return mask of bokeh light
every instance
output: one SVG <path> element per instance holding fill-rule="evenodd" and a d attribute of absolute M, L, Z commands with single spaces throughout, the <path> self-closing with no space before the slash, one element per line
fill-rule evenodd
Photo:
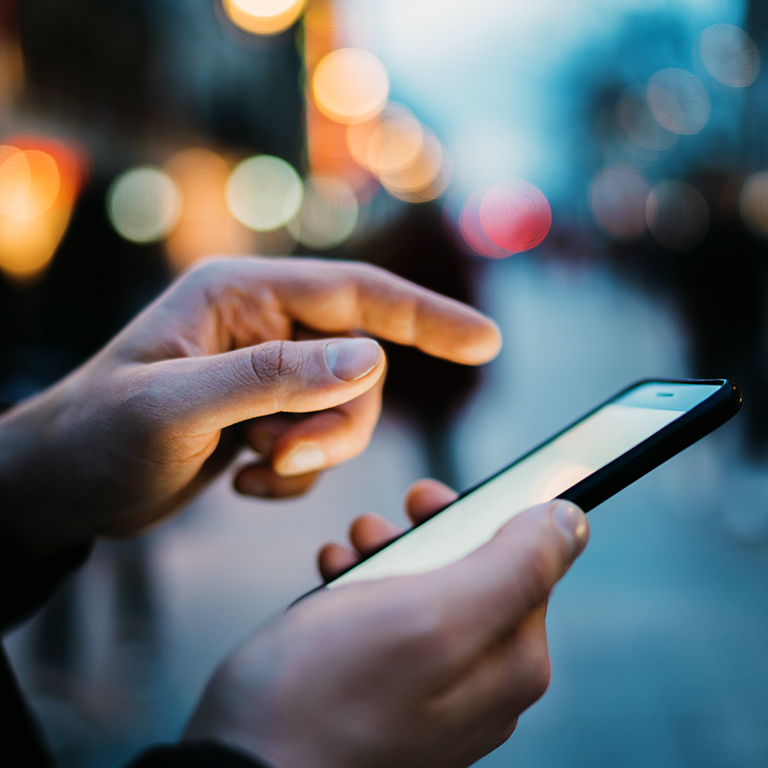
<path fill-rule="evenodd" d="M 202 258 L 250 253 L 254 251 L 254 233 L 234 218 L 227 205 L 225 191 L 231 168 L 230 162 L 214 151 L 200 147 L 191 147 L 175 153 L 164 163 L 163 168 L 176 183 L 182 194 L 183 205 L 178 223 L 168 236 L 164 244 L 168 260 L 173 271 L 178 273 Z"/>
<path fill-rule="evenodd" d="M 13 137 L 0 147 L 0 270 L 16 281 L 29 281 L 40 275 L 50 262 L 69 222 L 75 200 L 85 178 L 85 161 L 77 151 L 59 142 L 31 137 Z"/>
<path fill-rule="evenodd" d="M 534 185 L 522 180 L 507 180 L 490 187 L 483 197 L 479 210 L 479 219 L 485 233 L 492 242 L 511 253 L 516 253 L 532 249 L 540 244 L 548 234 L 552 221 L 551 208 L 545 195 Z"/>
<path fill-rule="evenodd" d="M 649 80 L 647 90 L 648 105 L 659 124 L 673 133 L 684 135 L 698 134 L 708 123 L 711 111 L 711 101 L 705 86 L 695 75 L 683 69 L 669 68 L 655 73 Z"/>
<path fill-rule="evenodd" d="M 710 75 L 722 84 L 733 87 L 747 87 L 755 81 L 759 73 L 761 64 L 759 51 L 755 42 L 747 32 L 736 26 L 720 22 L 707 28 L 701 34 L 699 48 L 702 61 Z"/>
<path fill-rule="evenodd" d="M 358 217 L 358 201 L 351 187 L 340 180 L 326 177 L 311 177 L 305 181 L 303 202 L 299 214 L 288 224 L 288 230 L 298 242 L 315 250 L 325 250 L 338 246 L 347 240 L 355 230 Z"/>
<path fill-rule="evenodd" d="M 25 151 L 5 145 L 0 147 L 0 212 L 13 219 L 23 221 L 35 218 L 43 214 L 51 207 L 59 192 L 60 180 L 57 164 L 51 155 L 43 151 L 31 149 Z"/>
<path fill-rule="evenodd" d="M 223 0 L 223 8 L 232 22 L 242 29 L 250 33 L 260 35 L 272 35 L 277 34 L 287 29 L 297 21 L 305 6 L 307 0 Z"/>
<path fill-rule="evenodd" d="M 363 165 L 379 176 L 401 173 L 416 163 L 422 151 L 425 139 L 422 126 L 418 119 L 403 107 L 389 106 L 387 115 L 374 126 L 368 139 Z"/>
<path fill-rule="evenodd" d="M 762 237 L 768 238 L 768 172 L 760 172 L 749 176 L 742 189 L 740 197 L 740 210 L 744 221 L 753 232 Z"/>
<path fill-rule="evenodd" d="M 182 205 L 182 196 L 178 187 L 170 176 L 159 168 L 152 166 L 140 166 L 129 170 L 120 175 L 112 184 L 107 194 L 107 208 L 109 219 L 118 233 L 127 240 L 138 243 L 151 243 L 160 241 L 172 231 L 180 217 Z"/>
<path fill-rule="evenodd" d="M 619 239 L 634 239 L 647 230 L 646 211 L 646 202 L 652 186 L 639 171 L 627 165 L 616 165 L 604 168 L 596 174 L 590 187 L 589 197 L 591 210 L 596 221 L 606 232 Z"/>
<path fill-rule="evenodd" d="M 647 198 L 646 213 L 648 225 L 655 239 L 668 249 L 676 251 L 687 251 L 696 246 L 706 235 L 709 225 L 709 211 L 707 203 L 699 191 L 691 185 L 680 181 L 667 181 L 655 186 Z"/>
<path fill-rule="evenodd" d="M 253 230 L 263 232 L 274 230 L 284 226 L 297 214 L 302 204 L 303 190 L 301 179 L 291 165 L 279 158 L 266 155 L 262 155 L 243 160 L 232 172 L 226 185 L 226 197 L 229 208 L 235 217 L 243 224 Z"/>
<path fill-rule="evenodd" d="M 471 193 L 462 206 L 458 220 L 458 228 L 468 250 L 472 253 L 494 259 L 503 258 L 510 255 L 510 252 L 492 241 L 486 233 L 480 218 L 480 209 L 488 188 L 483 188 Z"/>
<path fill-rule="evenodd" d="M 332 120 L 325 115 L 310 101 L 307 105 L 307 143 L 310 171 L 315 175 L 342 179 L 353 187 L 359 200 L 370 198 L 378 187 L 371 173 L 353 158 L 348 145 L 347 132 L 348 126 Z"/>
<path fill-rule="evenodd" d="M 446 151 L 438 139 L 430 132 L 424 130 L 419 150 L 411 161 L 395 169 L 392 162 L 389 169 L 381 169 L 378 176 L 382 184 L 391 195 L 407 202 L 418 203 L 427 202 L 436 198 L 444 192 L 450 182 L 451 166 Z"/>
<path fill-rule="evenodd" d="M 342 123 L 354 123 L 369 120 L 381 111 L 386 103 L 389 90 L 389 79 L 385 68 L 374 55 L 362 49 L 344 48 L 329 53 L 318 64 L 312 78 L 312 92 L 316 105 L 328 117 Z"/>
<path fill-rule="evenodd" d="M 635 87 L 625 90 L 616 107 L 616 117 L 621 128 L 627 137 L 641 148 L 657 152 L 669 149 L 677 142 L 678 138 L 677 134 L 670 132 L 657 121 L 649 107 L 645 87 Z"/>

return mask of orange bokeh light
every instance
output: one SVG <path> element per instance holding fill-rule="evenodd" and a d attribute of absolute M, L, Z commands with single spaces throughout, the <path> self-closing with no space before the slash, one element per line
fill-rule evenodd
<path fill-rule="evenodd" d="M 227 15 L 233 23 L 245 31 L 256 35 L 275 35 L 287 29 L 297 21 L 304 9 L 307 0 L 223 0 L 223 7 Z"/>
<path fill-rule="evenodd" d="M 367 164 L 363 164 L 379 176 L 390 174 L 397 175 L 417 163 L 425 143 L 424 131 L 421 124 L 408 110 L 390 105 L 387 110 L 391 113 L 385 116 L 373 128 L 368 139 L 366 156 Z"/>
<path fill-rule="evenodd" d="M 253 252 L 255 245 L 252 233 L 235 219 L 228 208 L 225 193 L 226 186 L 232 166 L 225 158 L 215 152 L 205 148 L 194 147 L 175 153 L 164 163 L 164 169 L 175 181 L 182 194 L 183 204 L 179 221 L 164 243 L 170 265 L 175 272 L 179 272 L 201 259 L 217 255 L 229 255 Z"/>
<path fill-rule="evenodd" d="M 444 191 L 450 179 L 450 169 L 445 161 L 446 157 L 442 146 L 434 135 L 425 133 L 420 149 L 411 162 L 396 170 L 383 170 L 379 177 L 385 188 L 394 196 L 409 202 L 424 202 L 435 198 Z"/>
<path fill-rule="evenodd" d="M 349 124 L 366 121 L 378 114 L 385 106 L 389 90 L 389 80 L 385 69 L 379 60 L 372 54 L 361 49 L 345 48 L 330 52 L 319 62 L 312 77 L 312 93 L 317 107 L 328 117 L 338 122 Z"/>
<path fill-rule="evenodd" d="M 28 137 L 13 137 L 0 147 L 0 269 L 14 279 L 21 281 L 30 280 L 43 271 L 51 260 L 68 224 L 76 197 L 84 181 L 84 162 L 77 153 L 59 142 Z"/>
<path fill-rule="evenodd" d="M 479 220 L 486 235 L 493 243 L 511 253 L 526 251 L 538 246 L 545 238 L 549 231 L 552 221 L 551 209 L 548 200 L 538 188 L 528 182 L 520 180 L 506 180 L 491 187 L 485 194 L 479 207 Z"/>

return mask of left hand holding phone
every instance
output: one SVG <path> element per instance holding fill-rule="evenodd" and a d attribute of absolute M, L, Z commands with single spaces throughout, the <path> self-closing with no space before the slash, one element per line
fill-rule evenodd
<path fill-rule="evenodd" d="M 359 583 L 312 595 L 257 632 L 234 653 L 215 674 L 186 732 L 186 740 L 218 739 L 268 760 L 277 768 L 427 768 L 464 768 L 502 744 L 514 731 L 518 716 L 545 692 L 550 674 L 545 625 L 546 602 L 552 589 L 586 545 L 589 533 L 585 515 L 571 503 L 554 501 L 525 511 L 507 523 L 489 543 L 457 563 L 430 573 Z M 420 519 L 451 501 L 452 491 L 431 481 L 414 486 L 407 502 L 411 518 Z M 381 521 L 367 516 L 354 525 L 351 538 L 365 548 L 379 546 L 396 531 Z M 335 575 L 335 565 L 345 567 L 342 547 L 329 557 L 327 547 L 322 558 L 326 578 Z"/>

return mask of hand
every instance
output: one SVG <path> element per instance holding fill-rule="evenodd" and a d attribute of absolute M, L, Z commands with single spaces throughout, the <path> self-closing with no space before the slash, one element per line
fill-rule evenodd
<path fill-rule="evenodd" d="M 381 348 L 372 339 L 348 337 L 354 330 L 369 333 L 460 363 L 477 364 L 492 358 L 499 349 L 499 334 L 493 323 L 473 309 L 366 265 L 305 259 L 242 259 L 212 261 L 188 272 L 93 359 L 54 388 L 9 412 L 0 422 L 0 489 L 3 499 L 3 521 L 38 550 L 50 549 L 97 534 L 123 535 L 138 531 L 177 508 L 232 459 L 244 441 L 267 458 L 240 471 L 234 482 L 240 491 L 257 495 L 285 495 L 304 491 L 318 471 L 358 454 L 367 444 L 379 413 L 385 362 Z"/>
<path fill-rule="evenodd" d="M 367 514 L 357 518 L 350 527 L 349 536 L 352 548 L 334 543 L 325 545 L 320 551 L 318 557 L 318 564 L 321 575 L 326 582 L 336 577 L 356 564 L 364 557 L 371 555 L 387 543 L 402 534 L 404 530 L 390 521 L 376 514 Z M 422 522 L 454 501 L 458 495 L 455 491 L 438 481 L 430 479 L 422 479 L 413 484 L 406 495 L 405 508 L 407 516 L 414 525 Z"/>
<path fill-rule="evenodd" d="M 186 739 L 217 739 L 260 756 L 278 768 L 464 768 L 504 742 L 513 732 L 519 715 L 545 692 L 550 674 L 544 619 L 548 594 L 586 545 L 589 529 L 583 512 L 568 502 L 554 502 L 529 509 L 506 524 L 492 541 L 459 562 L 427 574 L 356 583 L 332 590 L 323 590 L 303 600 L 244 643 L 216 672 L 187 728 Z M 418 519 L 449 501 L 453 493 L 433 482 L 416 486 L 408 498 L 411 516 Z M 369 515 L 353 525 L 352 538 L 361 550 L 380 543 L 394 530 Z M 325 548 L 320 560 L 328 576 L 358 556 L 341 548 Z"/>

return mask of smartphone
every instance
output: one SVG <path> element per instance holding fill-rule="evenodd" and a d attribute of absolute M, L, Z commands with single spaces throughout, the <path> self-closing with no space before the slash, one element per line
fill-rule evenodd
<path fill-rule="evenodd" d="M 742 395 L 737 386 L 726 380 L 648 380 L 633 384 L 491 477 L 463 493 L 457 500 L 328 583 L 328 589 L 359 581 L 426 572 L 455 562 L 489 541 L 502 525 L 528 507 L 557 498 L 567 499 L 588 511 L 723 424 L 736 414 L 742 404 Z"/>

